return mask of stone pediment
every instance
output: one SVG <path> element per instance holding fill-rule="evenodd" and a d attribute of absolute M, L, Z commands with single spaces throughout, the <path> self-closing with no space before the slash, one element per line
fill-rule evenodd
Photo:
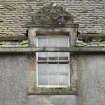
<path fill-rule="evenodd" d="M 32 16 L 32 23 L 35 25 L 59 25 L 57 26 L 61 25 L 64 25 L 68 23 L 70 24 L 73 23 L 73 16 L 69 13 L 61 6 L 57 5 L 53 3 L 52 3 L 50 4 L 49 4 L 40 9 L 36 14 Z"/>

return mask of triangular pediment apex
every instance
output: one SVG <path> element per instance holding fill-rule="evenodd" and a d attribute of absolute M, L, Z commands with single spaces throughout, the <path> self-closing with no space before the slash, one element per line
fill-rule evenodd
<path fill-rule="evenodd" d="M 70 13 L 65 10 L 67 9 L 63 9 L 65 8 L 61 6 L 56 4 L 57 3 L 52 3 L 48 4 L 44 6 L 32 16 L 32 20 L 33 24 L 37 24 L 35 25 L 40 24 L 41 25 L 42 23 L 42 25 L 46 24 L 53 25 L 53 24 L 56 25 L 64 25 L 68 23 L 73 23 L 73 17 Z"/>

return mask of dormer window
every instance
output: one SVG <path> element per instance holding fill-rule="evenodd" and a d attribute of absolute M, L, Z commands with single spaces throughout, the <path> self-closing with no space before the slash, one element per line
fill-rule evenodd
<path fill-rule="evenodd" d="M 32 16 L 32 23 L 29 29 L 28 33 L 30 45 L 35 52 L 30 58 L 32 62 L 30 62 L 30 79 L 29 94 L 38 94 L 42 95 L 44 94 L 48 95 L 55 94 L 59 95 L 70 94 L 77 94 L 77 90 L 76 86 L 77 82 L 77 67 L 76 63 L 75 56 L 70 53 L 68 49 L 71 47 L 75 46 L 75 43 L 77 39 L 77 36 L 78 24 L 76 24 L 72 21 L 74 20 L 72 15 L 66 11 L 63 7 L 56 5 L 52 5 L 52 3 L 48 5 L 47 5 L 37 12 Z"/>
<path fill-rule="evenodd" d="M 30 47 L 31 47 L 37 50 L 31 59 L 34 61 L 31 63 L 30 78 L 30 83 L 29 94 L 48 94 L 62 94 L 60 95 L 67 94 L 77 94 L 76 83 L 77 77 L 76 79 L 77 71 L 76 62 L 75 57 L 70 54 L 71 53 L 66 50 L 75 45 L 76 35 L 76 29 L 78 28 L 75 28 L 76 25 L 75 24 L 70 27 L 72 28 L 64 28 L 60 27 L 56 28 L 50 28 L 46 27 L 40 28 L 30 28 L 29 31 L 29 37 Z M 73 26 L 75 29 L 74 31 Z"/>

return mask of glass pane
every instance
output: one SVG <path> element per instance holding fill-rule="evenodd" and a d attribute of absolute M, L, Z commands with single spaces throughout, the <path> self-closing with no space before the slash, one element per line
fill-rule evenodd
<path fill-rule="evenodd" d="M 38 64 L 38 85 L 41 86 L 56 86 L 54 87 L 58 86 L 56 87 L 63 86 L 69 86 L 70 78 L 70 69 L 69 64 Z"/>
<path fill-rule="evenodd" d="M 55 85 L 58 86 L 56 85 L 61 86 L 68 86 L 68 77 L 67 76 L 59 75 L 51 75 L 49 78 L 49 84 L 47 85 Z"/>
<path fill-rule="evenodd" d="M 51 47 L 58 47 L 59 45 L 59 41 L 58 43 L 59 39 L 57 38 L 55 38 L 51 37 L 53 38 L 48 38 L 48 45 L 46 46 Z"/>
<path fill-rule="evenodd" d="M 67 41 L 69 41 L 67 36 L 61 38 L 60 37 L 58 41 L 59 43 L 59 47 L 68 47 L 69 42 Z"/>
<path fill-rule="evenodd" d="M 69 47 L 69 37 L 67 36 L 60 36 L 60 35 L 53 37 L 55 36 L 49 36 L 51 35 L 47 36 L 37 36 L 38 42 L 38 46 L 36 47 Z"/>
<path fill-rule="evenodd" d="M 47 45 L 47 40 L 46 39 L 38 38 L 38 46 L 36 47 L 46 47 Z"/>
<path fill-rule="evenodd" d="M 49 78 L 47 76 L 43 75 L 39 75 L 38 78 L 38 84 L 40 85 L 44 85 L 48 84 L 48 79 L 45 78 Z"/>

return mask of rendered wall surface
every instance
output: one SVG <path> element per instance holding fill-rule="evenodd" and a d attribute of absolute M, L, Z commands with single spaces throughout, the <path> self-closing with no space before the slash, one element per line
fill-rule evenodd
<path fill-rule="evenodd" d="M 0 58 L 0 105 L 76 105 L 76 97 L 72 95 L 71 96 L 67 95 L 55 95 L 51 96 L 41 95 L 43 96 L 35 95 L 28 95 L 28 81 L 29 83 L 28 76 L 30 75 L 28 75 L 30 67 L 29 68 L 30 62 L 29 56 L 21 55 L 1 55 Z"/>
<path fill-rule="evenodd" d="M 79 92 L 77 96 L 73 95 L 28 95 L 28 76 L 29 64 L 30 62 L 28 57 L 24 55 L 3 55 L 1 56 L 0 57 L 0 105 L 105 105 L 105 75 L 105 56 L 103 55 L 82 55 L 78 56 L 78 78 L 79 76 L 78 83 L 79 88 L 78 90 Z"/>
<path fill-rule="evenodd" d="M 27 94 L 27 72 L 28 68 L 27 59 L 25 56 L 18 56 L 14 55 L 8 56 L 5 55 L 3 56 L 4 55 L 0 56 L 0 105 L 27 105 L 28 101 L 27 103 L 27 97 L 28 99 Z"/>
<path fill-rule="evenodd" d="M 83 55 L 85 56 L 80 56 L 78 60 L 80 61 L 78 63 L 79 67 L 78 65 L 79 69 L 79 80 L 80 82 L 79 81 L 80 85 L 79 83 L 80 88 L 79 89 L 79 93 L 78 97 L 79 101 L 77 105 L 105 105 L 105 56 L 103 55 Z"/>
<path fill-rule="evenodd" d="M 26 31 L 28 27 L 28 25 L 31 21 L 31 15 L 35 14 L 41 7 L 51 2 L 54 2 L 60 5 L 64 6 L 64 8 L 71 13 L 74 17 L 75 22 L 77 22 L 80 26 L 79 31 L 82 32 L 101 32 L 105 30 L 105 0 L 0 0 L 0 36 L 22 36 L 26 35 Z"/>
<path fill-rule="evenodd" d="M 27 105 L 77 105 L 76 102 L 76 97 L 72 95 L 71 96 L 69 95 L 64 95 L 66 96 L 62 95 L 50 95 L 52 96 L 48 95 L 50 96 L 43 95 L 41 96 L 29 96 L 29 104 Z"/>

